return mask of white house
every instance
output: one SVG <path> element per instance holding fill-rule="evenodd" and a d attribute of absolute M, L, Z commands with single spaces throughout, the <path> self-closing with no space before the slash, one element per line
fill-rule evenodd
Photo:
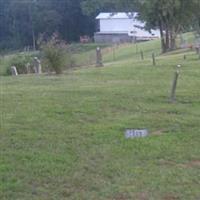
<path fill-rule="evenodd" d="M 94 35 L 95 42 L 100 43 L 117 43 L 122 42 L 143 41 L 150 40 L 161 37 L 160 36 L 160 34 L 158 30 L 152 30 L 151 33 L 147 31 L 144 29 L 145 23 L 141 22 L 137 18 L 138 13 L 134 12 L 135 13 L 127 13 L 119 12 L 117 13 L 100 13 L 96 18 L 96 19 L 98 23 L 98 31 Z"/>

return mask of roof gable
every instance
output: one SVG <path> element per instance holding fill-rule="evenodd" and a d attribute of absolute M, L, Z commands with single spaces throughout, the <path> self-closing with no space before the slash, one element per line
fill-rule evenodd
<path fill-rule="evenodd" d="M 101 13 L 95 18 L 98 19 L 132 19 L 137 18 L 135 17 L 139 14 L 136 12 L 127 12 L 129 13 L 123 12 L 113 12 L 108 13 Z"/>

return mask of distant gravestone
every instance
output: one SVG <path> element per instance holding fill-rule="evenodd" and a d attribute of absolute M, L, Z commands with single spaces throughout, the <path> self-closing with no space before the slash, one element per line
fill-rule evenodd
<path fill-rule="evenodd" d="M 125 132 L 125 138 L 127 139 L 140 138 L 143 137 L 141 138 L 146 137 L 150 134 L 149 133 L 147 129 L 126 129 Z"/>
<path fill-rule="evenodd" d="M 11 68 L 11 72 L 12 76 L 18 76 L 18 74 L 17 70 L 15 66 L 12 66 Z"/>
<path fill-rule="evenodd" d="M 96 67 L 102 67 L 103 65 L 102 60 L 102 56 L 101 49 L 102 48 L 98 47 L 96 49 Z"/>
<path fill-rule="evenodd" d="M 33 64 L 35 73 L 40 74 L 42 73 L 42 69 L 40 60 L 36 57 L 34 57 L 34 59 Z"/>

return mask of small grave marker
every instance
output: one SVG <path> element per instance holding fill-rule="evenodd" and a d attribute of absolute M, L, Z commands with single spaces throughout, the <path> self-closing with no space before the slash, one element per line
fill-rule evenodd
<path fill-rule="evenodd" d="M 34 57 L 33 66 L 34 64 L 34 70 L 36 74 L 41 74 L 42 72 L 41 61 L 36 57 Z"/>
<path fill-rule="evenodd" d="M 18 76 L 18 74 L 17 70 L 15 66 L 12 66 L 11 68 L 11 72 L 12 76 Z"/>
<path fill-rule="evenodd" d="M 126 129 L 125 132 L 125 138 L 128 139 L 138 138 L 143 137 L 141 138 L 146 137 L 150 134 L 149 133 L 147 129 Z"/>
<path fill-rule="evenodd" d="M 102 56 L 101 49 L 102 48 L 98 47 L 96 49 L 96 67 L 102 67 L 103 66 L 102 61 Z"/>

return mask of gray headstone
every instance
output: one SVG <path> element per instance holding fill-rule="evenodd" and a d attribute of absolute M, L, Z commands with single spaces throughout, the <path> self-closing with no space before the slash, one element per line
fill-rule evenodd
<path fill-rule="evenodd" d="M 96 49 L 96 67 L 100 67 L 103 66 L 102 60 L 102 56 L 101 49 L 102 48 L 98 47 Z"/>
<path fill-rule="evenodd" d="M 40 60 L 36 57 L 34 57 L 33 66 L 34 64 L 34 69 L 35 73 L 40 74 L 42 73 L 42 69 Z"/>
<path fill-rule="evenodd" d="M 18 74 L 17 70 L 15 66 L 12 66 L 11 68 L 11 72 L 12 76 L 18 76 Z"/>

